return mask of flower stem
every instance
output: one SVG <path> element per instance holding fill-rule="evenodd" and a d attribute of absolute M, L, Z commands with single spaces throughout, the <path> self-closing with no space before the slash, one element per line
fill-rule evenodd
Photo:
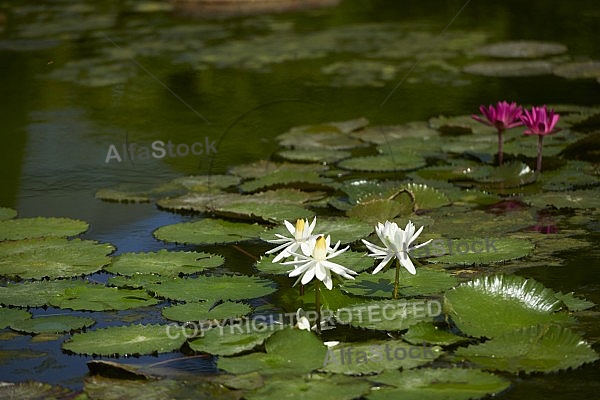
<path fill-rule="evenodd" d="M 538 174 L 541 173 L 542 163 L 542 156 L 543 138 L 544 136 L 543 135 L 539 135 L 538 138 L 538 145 L 537 162 L 536 171 Z"/>
<path fill-rule="evenodd" d="M 501 167 L 503 164 L 503 145 L 502 130 L 498 130 L 498 162 Z"/>
<path fill-rule="evenodd" d="M 396 264 L 395 279 L 393 294 L 393 299 L 397 299 L 398 297 L 399 280 L 400 268 L 401 267 L 400 262 L 397 258 L 396 260 Z"/>
<path fill-rule="evenodd" d="M 321 315 L 320 311 L 321 307 L 320 302 L 321 304 L 320 297 L 320 281 L 316 279 L 315 286 L 315 304 L 317 316 L 316 319 L 316 334 L 320 334 L 321 319 Z"/>

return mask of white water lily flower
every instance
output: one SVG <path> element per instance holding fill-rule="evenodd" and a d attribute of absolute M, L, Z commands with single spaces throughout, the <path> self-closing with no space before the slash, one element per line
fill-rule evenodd
<path fill-rule="evenodd" d="M 312 238 L 308 240 L 310 251 L 303 254 L 292 253 L 296 260 L 283 263 L 285 265 L 293 265 L 295 269 L 289 272 L 290 277 L 300 276 L 298 280 L 304 285 L 310 282 L 314 277 L 323 282 L 328 289 L 332 289 L 331 271 L 348 279 L 354 279 L 353 275 L 357 275 L 356 272 L 341 265 L 334 263 L 329 260 L 348 250 L 348 246 L 338 251 L 340 244 L 339 240 L 333 248 L 330 247 L 330 236 L 325 237 L 320 236 L 317 238 Z"/>
<path fill-rule="evenodd" d="M 276 234 L 274 235 L 279 238 L 266 241 L 270 243 L 281 244 L 265 253 L 270 254 L 280 252 L 271 262 L 276 263 L 285 258 L 289 257 L 300 248 L 303 253 L 310 254 L 311 248 L 309 247 L 308 240 L 313 237 L 312 233 L 316 224 L 316 216 L 310 224 L 308 220 L 298 219 L 295 226 L 286 220 L 284 220 L 284 224 L 292 236 L 293 237 L 287 237 L 280 234 Z"/>
<path fill-rule="evenodd" d="M 377 273 L 387 265 L 390 260 L 396 258 L 407 271 L 412 274 L 416 274 L 416 270 L 409 256 L 410 251 L 429 244 L 431 240 L 416 246 L 411 246 L 414 240 L 421 234 L 423 227 L 415 232 L 415 226 L 410 220 L 403 231 L 396 223 L 386 221 L 385 224 L 378 223 L 376 230 L 378 236 L 384 245 L 384 247 L 377 246 L 363 239 L 362 241 L 372 253 L 369 256 L 382 260 L 372 273 Z"/>

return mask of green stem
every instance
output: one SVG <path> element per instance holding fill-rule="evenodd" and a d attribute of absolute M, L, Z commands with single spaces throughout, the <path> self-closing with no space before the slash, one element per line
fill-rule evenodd
<path fill-rule="evenodd" d="M 536 171 L 538 174 L 541 173 L 542 163 L 542 159 L 543 135 L 539 135 L 538 143 L 538 147 L 537 162 Z"/>
<path fill-rule="evenodd" d="M 503 145 L 502 130 L 499 130 L 498 133 L 498 161 L 500 166 L 504 165 L 503 164 Z"/>
<path fill-rule="evenodd" d="M 315 303 L 317 315 L 316 324 L 316 334 L 320 334 L 321 317 L 320 308 L 321 310 L 320 291 L 320 281 L 316 279 L 315 286 Z"/>
<path fill-rule="evenodd" d="M 396 260 L 396 264 L 395 279 L 393 294 L 393 299 L 397 299 L 398 297 L 399 281 L 400 269 L 401 267 L 400 262 L 397 258 Z"/>

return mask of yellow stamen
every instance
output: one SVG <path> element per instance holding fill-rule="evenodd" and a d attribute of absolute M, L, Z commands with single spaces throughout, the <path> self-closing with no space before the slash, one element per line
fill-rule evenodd
<path fill-rule="evenodd" d="M 313 257 L 317 260 L 323 260 L 326 258 L 327 252 L 327 246 L 325 238 L 323 236 L 319 236 L 316 241 L 315 247 L 313 251 Z"/>
<path fill-rule="evenodd" d="M 303 233 L 305 225 L 305 223 L 303 219 L 297 219 L 295 229 L 295 235 L 294 235 L 296 240 L 301 240 L 303 237 Z"/>

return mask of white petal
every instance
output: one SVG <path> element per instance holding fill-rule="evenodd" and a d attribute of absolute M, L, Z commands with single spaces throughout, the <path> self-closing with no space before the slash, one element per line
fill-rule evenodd
<path fill-rule="evenodd" d="M 292 236 L 294 236 L 295 232 L 295 226 L 286 220 L 284 220 L 284 223 L 286 227 Z"/>
<path fill-rule="evenodd" d="M 416 270 L 410 258 L 408 257 L 405 258 L 400 260 L 401 265 L 404 266 L 407 271 L 413 275 L 417 274 L 416 273 Z"/>
<path fill-rule="evenodd" d="M 313 268 L 311 268 L 307 270 L 302 277 L 301 282 L 304 285 L 308 284 L 314 277 L 315 269 Z"/>

